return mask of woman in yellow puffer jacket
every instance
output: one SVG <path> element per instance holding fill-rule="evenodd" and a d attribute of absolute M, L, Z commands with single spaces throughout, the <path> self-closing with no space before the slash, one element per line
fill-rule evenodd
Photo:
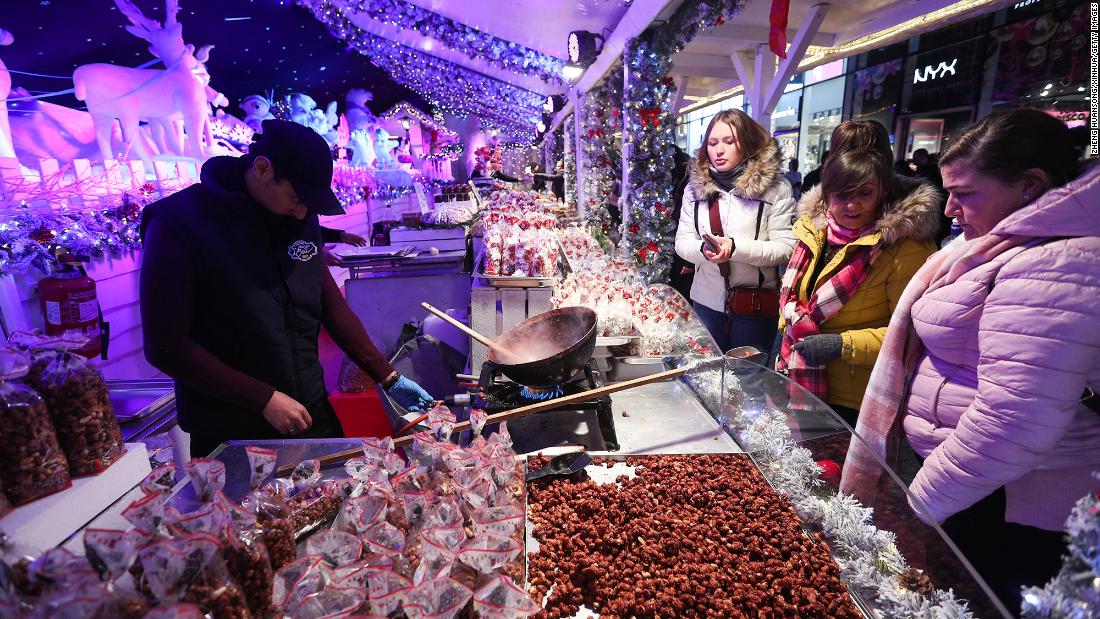
<path fill-rule="evenodd" d="M 892 311 L 910 278 L 936 249 L 933 240 L 939 225 L 938 213 L 939 195 L 931 185 L 896 175 L 892 169 L 892 153 L 885 128 L 875 121 L 847 121 L 834 129 L 830 156 L 823 169 L 821 184 L 802 196 L 794 229 L 798 241 L 782 283 L 780 328 L 784 338 L 776 367 L 828 404 L 853 426 Z M 809 408 L 793 392 L 791 406 Z"/>

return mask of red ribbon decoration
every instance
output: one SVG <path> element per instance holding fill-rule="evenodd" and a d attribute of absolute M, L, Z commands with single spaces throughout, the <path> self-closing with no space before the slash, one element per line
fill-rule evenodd
<path fill-rule="evenodd" d="M 659 117 L 661 110 L 658 106 L 653 108 L 639 108 L 638 112 L 642 126 L 645 127 L 651 123 L 654 128 L 659 127 Z"/>
<path fill-rule="evenodd" d="M 769 47 L 778 57 L 786 59 L 787 57 L 786 49 L 787 45 L 786 30 L 788 23 L 788 17 L 790 4 L 790 0 L 772 0 L 770 15 Z"/>
<path fill-rule="evenodd" d="M 644 263 L 646 259 L 649 252 L 659 253 L 659 249 L 657 245 L 654 241 L 650 241 L 649 243 L 638 252 L 640 258 Z"/>

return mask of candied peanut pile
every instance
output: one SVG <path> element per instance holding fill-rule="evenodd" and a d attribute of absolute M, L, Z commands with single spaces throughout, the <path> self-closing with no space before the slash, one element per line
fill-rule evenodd
<path fill-rule="evenodd" d="M 582 473 L 572 477 L 546 477 L 529 484 L 529 515 L 541 550 L 529 556 L 529 580 L 535 600 L 545 602 L 541 618 L 573 617 L 582 603 L 605 619 L 663 617 L 862 617 L 839 577 L 839 570 L 820 534 L 807 538 L 789 501 L 772 490 L 745 454 L 633 456 L 626 463 L 635 467 L 636 477 L 619 476 L 618 484 L 597 484 Z M 543 466 L 546 458 L 531 458 L 529 468 Z M 598 458 L 595 464 L 609 466 L 615 461 Z"/>

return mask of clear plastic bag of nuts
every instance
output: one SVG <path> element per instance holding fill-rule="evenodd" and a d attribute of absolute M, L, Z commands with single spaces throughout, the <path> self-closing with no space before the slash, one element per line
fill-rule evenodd
<path fill-rule="evenodd" d="M 99 474 L 125 454 L 125 448 L 106 384 L 100 372 L 82 356 L 73 352 L 87 345 L 87 338 L 80 333 L 68 332 L 56 337 L 40 337 L 30 346 L 35 352 L 35 358 L 25 379 L 26 383 L 41 394 L 54 425 L 59 442 L 68 462 L 70 476 L 75 477 Z"/>
<path fill-rule="evenodd" d="M 10 512 L 13 508 L 4 491 L 3 481 L 0 477 L 0 518 Z"/>
<path fill-rule="evenodd" d="M 65 489 L 71 486 L 66 458 L 60 447 L 54 427 L 44 402 L 38 393 L 18 380 L 26 376 L 30 366 L 30 359 L 21 352 L 4 347 L 0 352 L 0 470 L 4 472 L 5 494 L 14 506 L 18 506 Z"/>

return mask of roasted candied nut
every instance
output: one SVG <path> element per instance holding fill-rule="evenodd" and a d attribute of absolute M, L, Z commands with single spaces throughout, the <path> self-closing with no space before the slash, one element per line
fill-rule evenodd
<path fill-rule="evenodd" d="M 321 527 L 324 523 L 329 522 L 337 516 L 343 502 L 341 498 L 330 496 L 322 496 L 311 502 L 294 508 L 290 514 L 289 519 L 296 536 L 300 538 L 309 534 Z"/>
<path fill-rule="evenodd" d="M 620 476 L 615 483 L 598 485 L 586 476 L 538 479 L 529 485 L 529 515 L 541 550 L 529 557 L 529 581 L 535 598 L 546 603 L 540 617 L 572 617 L 583 603 L 606 617 L 736 617 L 741 616 L 860 617 L 822 538 L 807 538 L 789 500 L 774 493 L 747 457 L 741 454 L 715 455 L 631 456 L 626 463 L 635 468 L 636 477 Z M 612 462 L 597 458 L 596 465 Z M 536 458 L 528 466 L 540 466 Z"/>
<path fill-rule="evenodd" d="M 70 475 L 74 477 L 98 474 L 107 468 L 125 452 L 118 423 L 109 396 L 106 384 L 101 374 L 78 355 L 68 352 L 48 354 L 33 363 L 24 381 L 42 396 L 56 431 L 59 444 L 67 459 Z"/>
<path fill-rule="evenodd" d="M 67 462 L 60 446 L 44 402 L 35 391 L 17 382 L 9 380 L 0 384 L 0 468 L 4 476 L 5 492 L 12 504 L 18 506 L 67 488 L 71 485 Z"/>
<path fill-rule="evenodd" d="M 204 578 L 191 585 L 182 601 L 198 605 L 215 619 L 249 619 L 250 615 L 245 596 L 239 587 L 234 582 L 217 582 L 212 579 Z"/>
<path fill-rule="evenodd" d="M 274 574 L 266 548 L 261 540 L 257 539 L 246 543 L 230 543 L 225 550 L 226 566 L 230 574 L 239 584 L 252 615 L 258 617 L 265 617 L 274 613 L 275 609 L 271 600 Z"/>
<path fill-rule="evenodd" d="M 264 524 L 261 539 L 267 550 L 272 570 L 277 570 L 294 561 L 297 554 L 295 539 L 295 529 L 289 518 L 270 519 Z"/>

